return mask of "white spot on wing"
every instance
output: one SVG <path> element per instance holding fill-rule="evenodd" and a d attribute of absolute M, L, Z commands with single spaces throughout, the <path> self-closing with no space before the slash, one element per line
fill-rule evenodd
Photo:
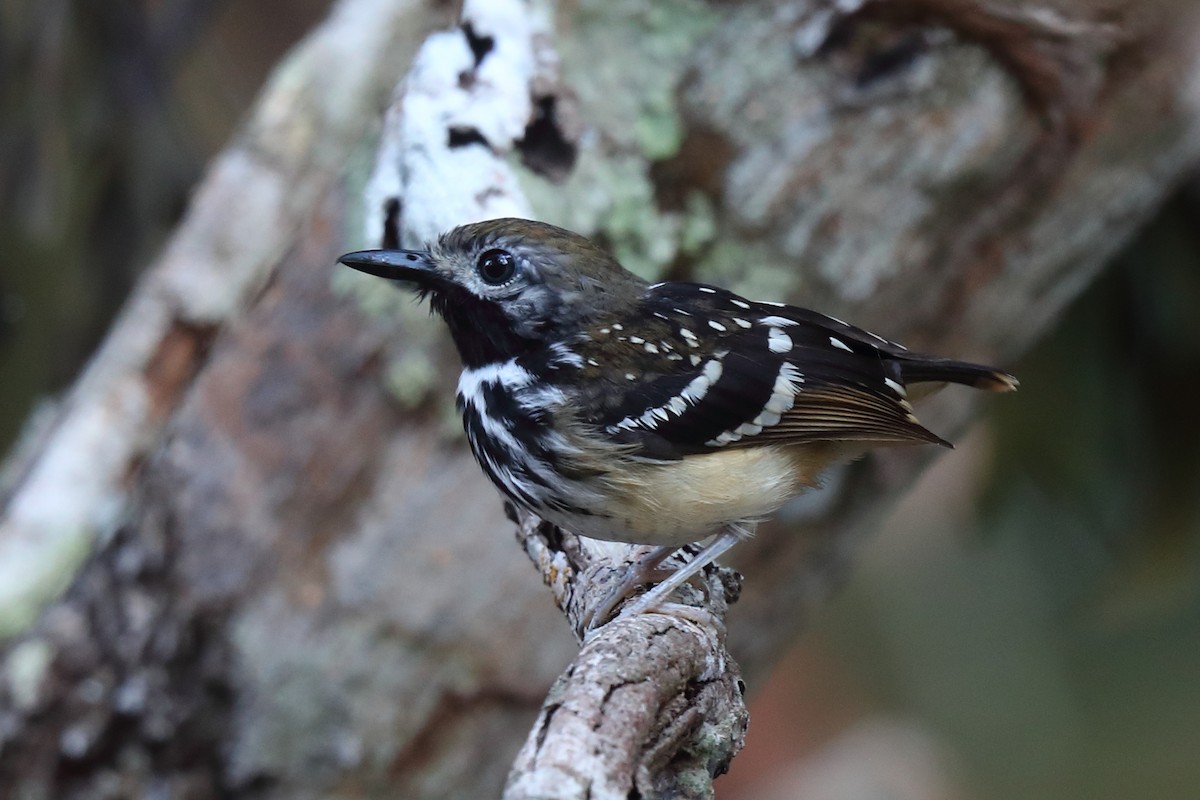
<path fill-rule="evenodd" d="M 720 377 L 723 371 L 723 366 L 720 360 L 726 353 L 723 352 L 718 354 L 717 358 L 711 359 L 705 366 L 703 370 L 703 375 L 708 378 L 711 383 L 715 383 Z"/>
<path fill-rule="evenodd" d="M 713 439 L 705 443 L 710 446 L 721 446 L 738 440 L 742 437 L 738 434 L 733 432 L 726 432 Z"/>
<path fill-rule="evenodd" d="M 699 291 L 704 293 L 715 294 L 716 290 L 712 288 L 704 286 L 698 287 Z"/>
<path fill-rule="evenodd" d="M 753 422 L 763 428 L 769 427 L 778 423 L 781 418 L 779 414 L 764 410 Z"/>
<path fill-rule="evenodd" d="M 737 307 L 746 310 L 750 308 L 749 304 L 745 302 L 735 298 L 731 298 L 730 302 Z"/>
<path fill-rule="evenodd" d="M 738 318 L 734 317 L 732 321 L 740 327 L 746 329 L 748 329 L 753 326 L 750 322 L 742 318 Z"/>
<path fill-rule="evenodd" d="M 884 380 L 885 384 L 895 392 L 902 397 L 906 397 L 907 393 L 905 387 L 890 378 L 885 378 Z"/>
<path fill-rule="evenodd" d="M 799 324 L 797 321 L 789 318 L 775 315 L 770 315 L 759 319 L 760 324 L 777 327 L 782 327 L 795 326 Z"/>
<path fill-rule="evenodd" d="M 833 347 L 838 348 L 844 350 L 848 352 L 853 352 L 849 346 L 848 346 L 842 341 L 836 337 L 830 336 L 829 338 L 829 342 Z"/>
<path fill-rule="evenodd" d="M 718 322 L 713 320 L 709 320 L 708 325 L 715 330 L 723 332 L 727 330 L 725 326 Z"/>
<path fill-rule="evenodd" d="M 792 408 L 799 384 L 804 380 L 795 365 L 785 361 L 781 366 L 773 387 L 771 396 L 760 413 L 751 421 L 740 424 L 737 428 L 723 433 L 705 443 L 711 446 L 722 446 L 749 436 L 757 435 L 765 428 L 778 424 L 785 413 Z"/>
<path fill-rule="evenodd" d="M 771 352 L 778 353 L 787 353 L 792 349 L 794 344 L 792 339 L 782 329 L 773 326 L 768 329 L 768 346 Z"/>
<path fill-rule="evenodd" d="M 706 363 L 701 373 L 690 381 L 679 394 L 663 405 L 649 408 L 637 417 L 630 416 L 607 428 L 611 433 L 621 429 L 645 428 L 650 429 L 656 428 L 660 422 L 668 421 L 671 415 L 681 416 L 690 405 L 699 403 L 722 374 L 723 368 L 720 360 L 727 352 L 720 352 Z"/>

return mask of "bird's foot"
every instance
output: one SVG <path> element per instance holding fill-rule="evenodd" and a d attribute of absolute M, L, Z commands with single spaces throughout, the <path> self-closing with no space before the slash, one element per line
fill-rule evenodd
<path fill-rule="evenodd" d="M 720 534 L 682 567 L 674 570 L 664 570 L 659 567 L 667 557 L 676 552 L 678 548 L 662 547 L 656 548 L 632 563 L 620 581 L 587 618 L 584 629 L 587 635 L 607 622 L 615 610 L 632 595 L 636 588 L 656 580 L 666 571 L 666 577 L 642 595 L 626 605 L 619 611 L 618 618 L 627 618 L 669 607 L 676 616 L 690 616 L 677 613 L 680 608 L 689 608 L 703 612 L 706 617 L 712 617 L 710 613 L 692 606 L 667 602 L 672 593 L 695 576 L 739 541 L 743 535 L 742 529 L 731 527 Z"/>

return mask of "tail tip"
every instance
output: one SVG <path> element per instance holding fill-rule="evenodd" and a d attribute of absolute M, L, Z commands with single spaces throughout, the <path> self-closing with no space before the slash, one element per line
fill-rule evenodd
<path fill-rule="evenodd" d="M 1010 374 L 1000 371 L 996 371 L 982 378 L 977 382 L 976 386 L 981 389 L 996 392 L 1013 392 L 1018 390 L 1020 383 L 1016 377 Z"/>

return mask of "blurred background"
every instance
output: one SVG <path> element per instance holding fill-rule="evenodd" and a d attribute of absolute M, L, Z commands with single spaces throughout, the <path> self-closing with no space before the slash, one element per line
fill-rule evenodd
<path fill-rule="evenodd" d="M 1022 392 L 989 405 L 989 416 L 927 474 L 866 550 L 851 581 L 754 697 L 748 747 L 718 786 L 722 800 L 754 798 L 1195 798 L 1200 781 L 1200 313 L 1200 182 L 1185 185 L 1034 351 L 1011 369 L 1022 379 Z M 48 0 L 0 3 L 0 450 L 8 451 L 32 410 L 71 384 L 141 270 L 150 262 L 180 215 L 208 159 L 228 140 L 271 67 L 327 10 L 328 2 L 304 0 L 270 3 Z"/>

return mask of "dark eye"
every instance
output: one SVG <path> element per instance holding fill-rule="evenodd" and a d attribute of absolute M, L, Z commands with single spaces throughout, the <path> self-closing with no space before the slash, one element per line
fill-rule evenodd
<path fill-rule="evenodd" d="M 516 272 L 516 264 L 514 258 L 509 252 L 499 249 L 491 249 L 481 254 L 477 262 L 477 269 L 478 273 L 485 283 L 492 285 L 501 285 L 512 279 Z"/>

